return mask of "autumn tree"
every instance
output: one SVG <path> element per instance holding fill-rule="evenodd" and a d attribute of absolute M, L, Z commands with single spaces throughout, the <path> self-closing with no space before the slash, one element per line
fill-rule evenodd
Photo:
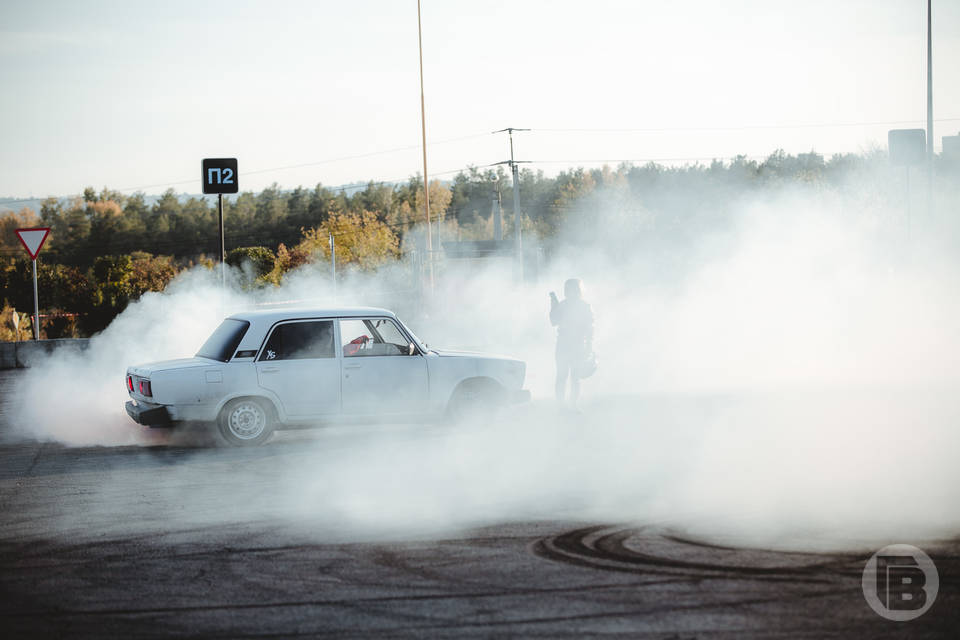
<path fill-rule="evenodd" d="M 410 179 L 406 184 L 396 187 L 396 195 L 393 200 L 393 207 L 386 219 L 387 224 L 396 233 L 401 244 L 406 233 L 412 228 L 426 223 L 425 215 L 423 183 L 421 178 L 418 176 Z M 435 225 L 437 219 L 443 220 L 452 200 L 452 192 L 442 183 L 438 179 L 430 182 L 430 190 L 429 194 L 431 223 Z"/>
<path fill-rule="evenodd" d="M 15 229 L 37 227 L 41 225 L 41 219 L 31 208 L 25 207 L 16 212 L 10 212 L 0 218 L 0 249 L 2 249 L 4 255 L 14 256 L 23 251 L 22 246 L 15 232 Z"/>
<path fill-rule="evenodd" d="M 337 213 L 332 215 L 319 227 L 303 230 L 303 240 L 296 246 L 298 250 L 311 257 L 312 262 L 321 259 L 330 260 L 329 234 L 334 234 L 337 265 L 354 265 L 363 270 L 373 270 L 388 260 L 399 256 L 399 241 L 396 234 L 372 212 L 364 211 L 358 214 Z"/>

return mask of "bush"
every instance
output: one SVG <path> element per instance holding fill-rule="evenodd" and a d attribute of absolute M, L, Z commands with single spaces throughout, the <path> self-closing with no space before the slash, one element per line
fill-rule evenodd
<path fill-rule="evenodd" d="M 268 248 L 261 246 L 235 248 L 227 253 L 226 262 L 230 266 L 238 268 L 242 271 L 241 284 L 244 288 L 261 285 L 267 283 L 267 277 L 274 269 L 276 262 L 276 256 Z"/>

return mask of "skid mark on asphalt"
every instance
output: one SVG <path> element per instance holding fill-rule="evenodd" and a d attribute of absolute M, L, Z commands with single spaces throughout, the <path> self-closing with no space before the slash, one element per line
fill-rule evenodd
<path fill-rule="evenodd" d="M 787 581 L 829 582 L 833 576 L 858 576 L 867 557 L 851 554 L 811 554 L 799 552 L 783 552 L 712 545 L 648 527 L 640 527 L 600 525 L 580 529 L 539 540 L 531 547 L 534 554 L 551 560 L 603 570 L 640 573 L 683 573 L 705 577 L 716 577 L 782 580 Z M 722 554 L 727 562 L 707 562 L 697 559 L 700 549 Z"/>

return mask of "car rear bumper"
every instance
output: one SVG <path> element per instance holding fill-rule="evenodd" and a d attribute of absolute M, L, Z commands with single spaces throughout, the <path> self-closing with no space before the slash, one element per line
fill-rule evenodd
<path fill-rule="evenodd" d="M 126 412 L 133 420 L 139 424 L 154 427 L 161 427 L 172 426 L 172 421 L 166 407 L 162 406 L 151 408 L 135 404 L 132 400 L 125 403 Z"/>

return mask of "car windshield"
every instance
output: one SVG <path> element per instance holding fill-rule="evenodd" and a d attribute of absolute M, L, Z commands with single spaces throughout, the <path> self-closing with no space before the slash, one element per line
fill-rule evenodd
<path fill-rule="evenodd" d="M 427 351 L 427 347 L 423 342 L 418 336 L 414 334 L 409 325 L 398 318 L 398 320 L 403 326 L 409 335 L 413 340 L 422 350 Z"/>
<path fill-rule="evenodd" d="M 197 357 L 202 357 L 227 362 L 232 356 L 250 325 L 247 321 L 232 319 L 226 319 L 211 335 L 196 354 Z"/>

